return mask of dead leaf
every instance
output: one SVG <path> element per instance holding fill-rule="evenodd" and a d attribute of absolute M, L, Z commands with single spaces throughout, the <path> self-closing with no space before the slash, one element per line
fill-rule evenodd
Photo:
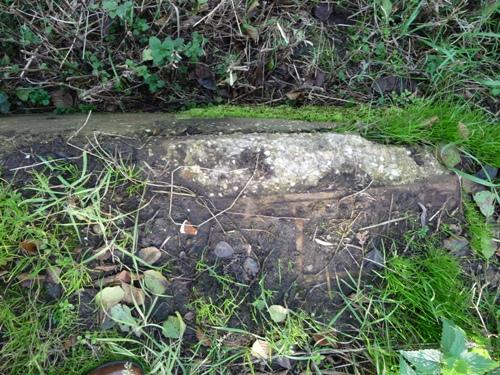
<path fill-rule="evenodd" d="M 288 99 L 294 101 L 304 96 L 304 92 L 303 91 L 299 89 L 295 89 L 290 91 L 285 94 Z"/>
<path fill-rule="evenodd" d="M 145 301 L 145 294 L 143 290 L 126 283 L 122 283 L 121 286 L 124 291 L 124 295 L 122 299 L 122 301 L 126 303 L 126 304 L 135 305 L 144 305 Z"/>
<path fill-rule="evenodd" d="M 333 10 L 333 7 L 328 3 L 320 3 L 320 4 L 316 6 L 312 9 L 312 13 L 315 18 L 323 22 L 326 22 L 330 16 Z"/>
<path fill-rule="evenodd" d="M 163 295 L 167 289 L 169 284 L 167 279 L 163 276 L 161 272 L 154 270 L 148 270 L 144 272 L 144 284 L 148 291 L 156 295 Z"/>
<path fill-rule="evenodd" d="M 130 283 L 131 279 L 131 275 L 129 271 L 125 270 L 123 270 L 117 274 L 108 276 L 104 278 L 101 280 L 96 281 L 94 284 L 96 286 L 107 286 L 115 284 L 128 283 Z"/>
<path fill-rule="evenodd" d="M 470 132 L 468 128 L 464 123 L 460 122 L 459 123 L 457 126 L 457 129 L 460 136 L 464 139 L 468 139 L 470 135 Z"/>
<path fill-rule="evenodd" d="M 46 276 L 44 275 L 33 275 L 29 273 L 22 273 L 18 275 L 17 278 L 21 283 L 26 282 L 30 282 L 32 283 L 37 282 L 42 282 L 46 281 Z"/>
<path fill-rule="evenodd" d="M 416 91 L 416 83 L 411 79 L 402 77 L 394 76 L 384 76 L 379 78 L 373 83 L 372 87 L 372 91 L 380 95 L 388 94 L 393 93 L 400 94 L 405 91 L 414 92 Z"/>
<path fill-rule="evenodd" d="M 334 332 L 318 332 L 312 334 L 312 337 L 316 345 L 321 346 L 337 347 L 337 345 L 335 341 L 335 337 Z"/>
<path fill-rule="evenodd" d="M 75 346 L 78 343 L 77 336 L 69 336 L 68 338 L 64 340 L 62 345 L 64 349 L 64 350 L 68 350 Z"/>
<path fill-rule="evenodd" d="M 259 0 L 249 0 L 251 1 L 247 2 L 247 8 L 246 13 L 249 15 L 255 11 L 259 5 L 260 5 Z"/>
<path fill-rule="evenodd" d="M 110 259 L 112 255 L 109 246 L 102 246 L 102 247 L 95 249 L 92 251 L 93 255 L 93 258 L 99 260 L 106 260 Z"/>
<path fill-rule="evenodd" d="M 251 355 L 256 358 L 258 359 L 269 360 L 271 357 L 271 350 L 270 346 L 268 342 L 263 340 L 257 339 L 253 344 L 251 348 Z"/>
<path fill-rule="evenodd" d="M 30 240 L 24 240 L 20 242 L 20 249 L 27 255 L 34 255 L 38 254 L 39 248 L 40 250 L 41 242 L 37 240 L 28 239 Z"/>
<path fill-rule="evenodd" d="M 95 299 L 97 305 L 102 308 L 106 311 L 110 309 L 113 306 L 119 303 L 124 297 L 125 293 L 121 286 L 114 286 L 112 287 L 106 287 L 96 294 Z"/>
<path fill-rule="evenodd" d="M 154 247 L 147 247 L 140 250 L 139 249 L 138 255 L 143 261 L 150 265 L 152 265 L 156 262 L 161 258 L 161 252 L 158 248 Z"/>
<path fill-rule="evenodd" d="M 118 269 L 118 265 L 102 265 L 94 267 L 92 271 L 103 272 L 109 272 L 114 271 Z"/>
<path fill-rule="evenodd" d="M 62 88 L 53 92 L 49 95 L 51 95 L 52 102 L 56 108 L 71 108 L 74 106 L 75 102 L 74 97 L 70 91 L 66 89 Z"/>
<path fill-rule="evenodd" d="M 191 236 L 196 236 L 198 232 L 198 229 L 194 226 L 187 220 L 185 220 L 182 224 L 180 228 L 180 233 L 185 234 Z"/>
<path fill-rule="evenodd" d="M 273 305 L 268 308 L 268 311 L 272 320 L 276 323 L 279 323 L 285 321 L 289 312 L 290 311 L 286 308 L 280 305 Z"/>
<path fill-rule="evenodd" d="M 212 343 L 210 339 L 204 332 L 200 327 L 196 327 L 196 333 L 195 331 L 196 337 L 197 339 L 200 344 L 206 347 L 211 347 Z"/>
<path fill-rule="evenodd" d="M 430 128 L 434 126 L 435 124 L 439 122 L 439 117 L 437 116 L 432 116 L 432 117 L 424 121 L 422 125 L 424 127 Z"/>

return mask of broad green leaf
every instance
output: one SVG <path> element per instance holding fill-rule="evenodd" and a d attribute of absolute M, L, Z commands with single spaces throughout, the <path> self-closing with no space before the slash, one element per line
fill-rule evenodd
<path fill-rule="evenodd" d="M 146 270 L 144 273 L 144 283 L 147 290 L 156 295 L 163 295 L 168 287 L 168 282 L 166 278 L 162 274 L 162 273 L 155 270 Z"/>
<path fill-rule="evenodd" d="M 442 354 L 440 351 L 432 349 L 424 349 L 426 350 L 410 351 L 400 351 L 401 355 L 410 363 L 415 366 L 417 374 L 439 374 L 440 369 L 440 365 L 442 358 Z"/>
<path fill-rule="evenodd" d="M 29 95 L 31 91 L 30 89 L 20 89 L 16 90 L 16 95 L 20 100 L 24 102 L 28 101 L 29 97 Z"/>
<path fill-rule="evenodd" d="M 149 48 L 145 48 L 143 51 L 143 61 L 149 61 L 153 60 L 152 54 L 152 50 Z"/>
<path fill-rule="evenodd" d="M 271 318 L 274 322 L 279 323 L 285 321 L 289 311 L 288 309 L 280 305 L 271 305 L 268 310 Z"/>
<path fill-rule="evenodd" d="M 455 167 L 455 166 L 461 162 L 461 157 L 460 152 L 456 146 L 455 144 L 446 144 L 448 145 L 441 146 L 439 150 L 439 158 L 446 167 L 451 168 Z"/>
<path fill-rule="evenodd" d="M 466 338 L 465 333 L 462 329 L 458 327 L 452 322 L 447 319 L 443 318 L 443 324 L 441 342 L 441 349 L 446 356 L 459 357 L 466 349 Z"/>
<path fill-rule="evenodd" d="M 96 294 L 95 299 L 96 303 L 105 310 L 109 309 L 121 301 L 125 294 L 124 290 L 119 286 L 115 286 L 113 287 L 106 287 Z"/>
<path fill-rule="evenodd" d="M 400 375 L 416 375 L 416 373 L 413 369 L 406 361 L 403 357 L 404 356 L 400 355 L 399 374 Z"/>
<path fill-rule="evenodd" d="M 481 191 L 474 194 L 473 198 L 476 203 L 478 206 L 481 212 L 485 217 L 489 217 L 493 215 L 494 213 L 494 205 L 495 197 L 493 193 L 489 191 Z"/>
<path fill-rule="evenodd" d="M 168 338 L 174 339 L 178 339 L 182 338 L 186 328 L 186 326 L 182 318 L 177 311 L 175 316 L 173 315 L 169 316 L 167 320 L 163 324 L 163 335 Z"/>
<path fill-rule="evenodd" d="M 127 305 L 117 304 L 111 308 L 110 313 L 111 317 L 118 323 L 120 330 L 124 332 L 128 332 L 132 331 L 137 332 L 138 328 L 137 320 L 131 315 L 131 310 Z"/>
<path fill-rule="evenodd" d="M 499 363 L 477 353 L 473 352 L 466 352 L 461 355 L 461 359 L 463 359 L 469 366 L 471 374 L 479 375 L 484 374 L 495 369 L 499 367 Z"/>

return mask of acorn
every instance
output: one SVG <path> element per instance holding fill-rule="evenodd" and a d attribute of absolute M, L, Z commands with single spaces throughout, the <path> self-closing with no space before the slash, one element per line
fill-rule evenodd
<path fill-rule="evenodd" d="M 102 365 L 90 371 L 87 375 L 144 375 L 143 369 L 137 364 L 133 362 L 127 361 L 112 361 L 114 362 L 109 362 Z"/>

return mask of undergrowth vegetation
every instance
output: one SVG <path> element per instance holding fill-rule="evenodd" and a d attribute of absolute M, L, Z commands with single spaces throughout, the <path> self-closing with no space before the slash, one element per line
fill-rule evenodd
<path fill-rule="evenodd" d="M 0 112 L 56 109 L 60 112 L 97 108 L 101 110 L 160 109 L 183 108 L 206 103 L 307 103 L 311 104 L 372 102 L 401 104 L 420 96 L 468 101 L 497 115 L 499 90 L 498 23 L 499 3 L 494 1 L 425 1 L 411 0 L 307 1 L 264 2 L 254 1 L 166 1 L 99 0 L 90 2 L 28 2 L 4 0 L 0 4 Z"/>

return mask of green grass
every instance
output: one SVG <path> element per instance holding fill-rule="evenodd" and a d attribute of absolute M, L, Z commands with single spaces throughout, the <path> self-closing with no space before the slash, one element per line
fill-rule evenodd
<path fill-rule="evenodd" d="M 439 346 L 441 334 L 441 317 L 448 318 L 474 337 L 481 336 L 481 323 L 473 307 L 472 290 L 456 258 L 442 250 L 436 248 L 434 242 L 426 242 L 418 244 L 413 243 L 409 246 L 415 254 L 411 256 L 389 255 L 384 269 L 380 274 L 380 284 L 360 290 L 352 302 L 356 307 L 351 310 L 360 324 L 359 338 L 364 342 L 370 353 L 370 357 L 379 374 L 390 369 L 396 370 L 398 364 L 397 350 L 413 350 Z"/>
<path fill-rule="evenodd" d="M 482 163 L 494 166 L 500 167 L 500 132 L 496 123 L 479 110 L 474 110 L 469 107 L 455 103 L 435 103 L 425 100 L 420 100 L 402 107 L 396 106 L 379 108 L 367 106 L 362 106 L 351 108 L 305 106 L 301 107 L 280 106 L 276 107 L 256 106 L 218 106 L 192 109 L 182 113 L 182 117 L 220 118 L 229 117 L 296 120 L 315 122 L 331 122 L 338 123 L 337 132 L 357 132 L 368 139 L 384 143 L 401 144 L 424 144 L 437 145 L 443 143 L 454 143 L 473 155 Z"/>
<path fill-rule="evenodd" d="M 468 200 L 464 200 L 465 216 L 468 226 L 467 226 L 471 242 L 470 242 L 472 249 L 482 256 L 487 259 L 494 255 L 495 249 L 495 244 L 492 242 L 493 234 L 492 224 L 487 222 L 482 214 L 478 210 L 474 204 Z"/>

